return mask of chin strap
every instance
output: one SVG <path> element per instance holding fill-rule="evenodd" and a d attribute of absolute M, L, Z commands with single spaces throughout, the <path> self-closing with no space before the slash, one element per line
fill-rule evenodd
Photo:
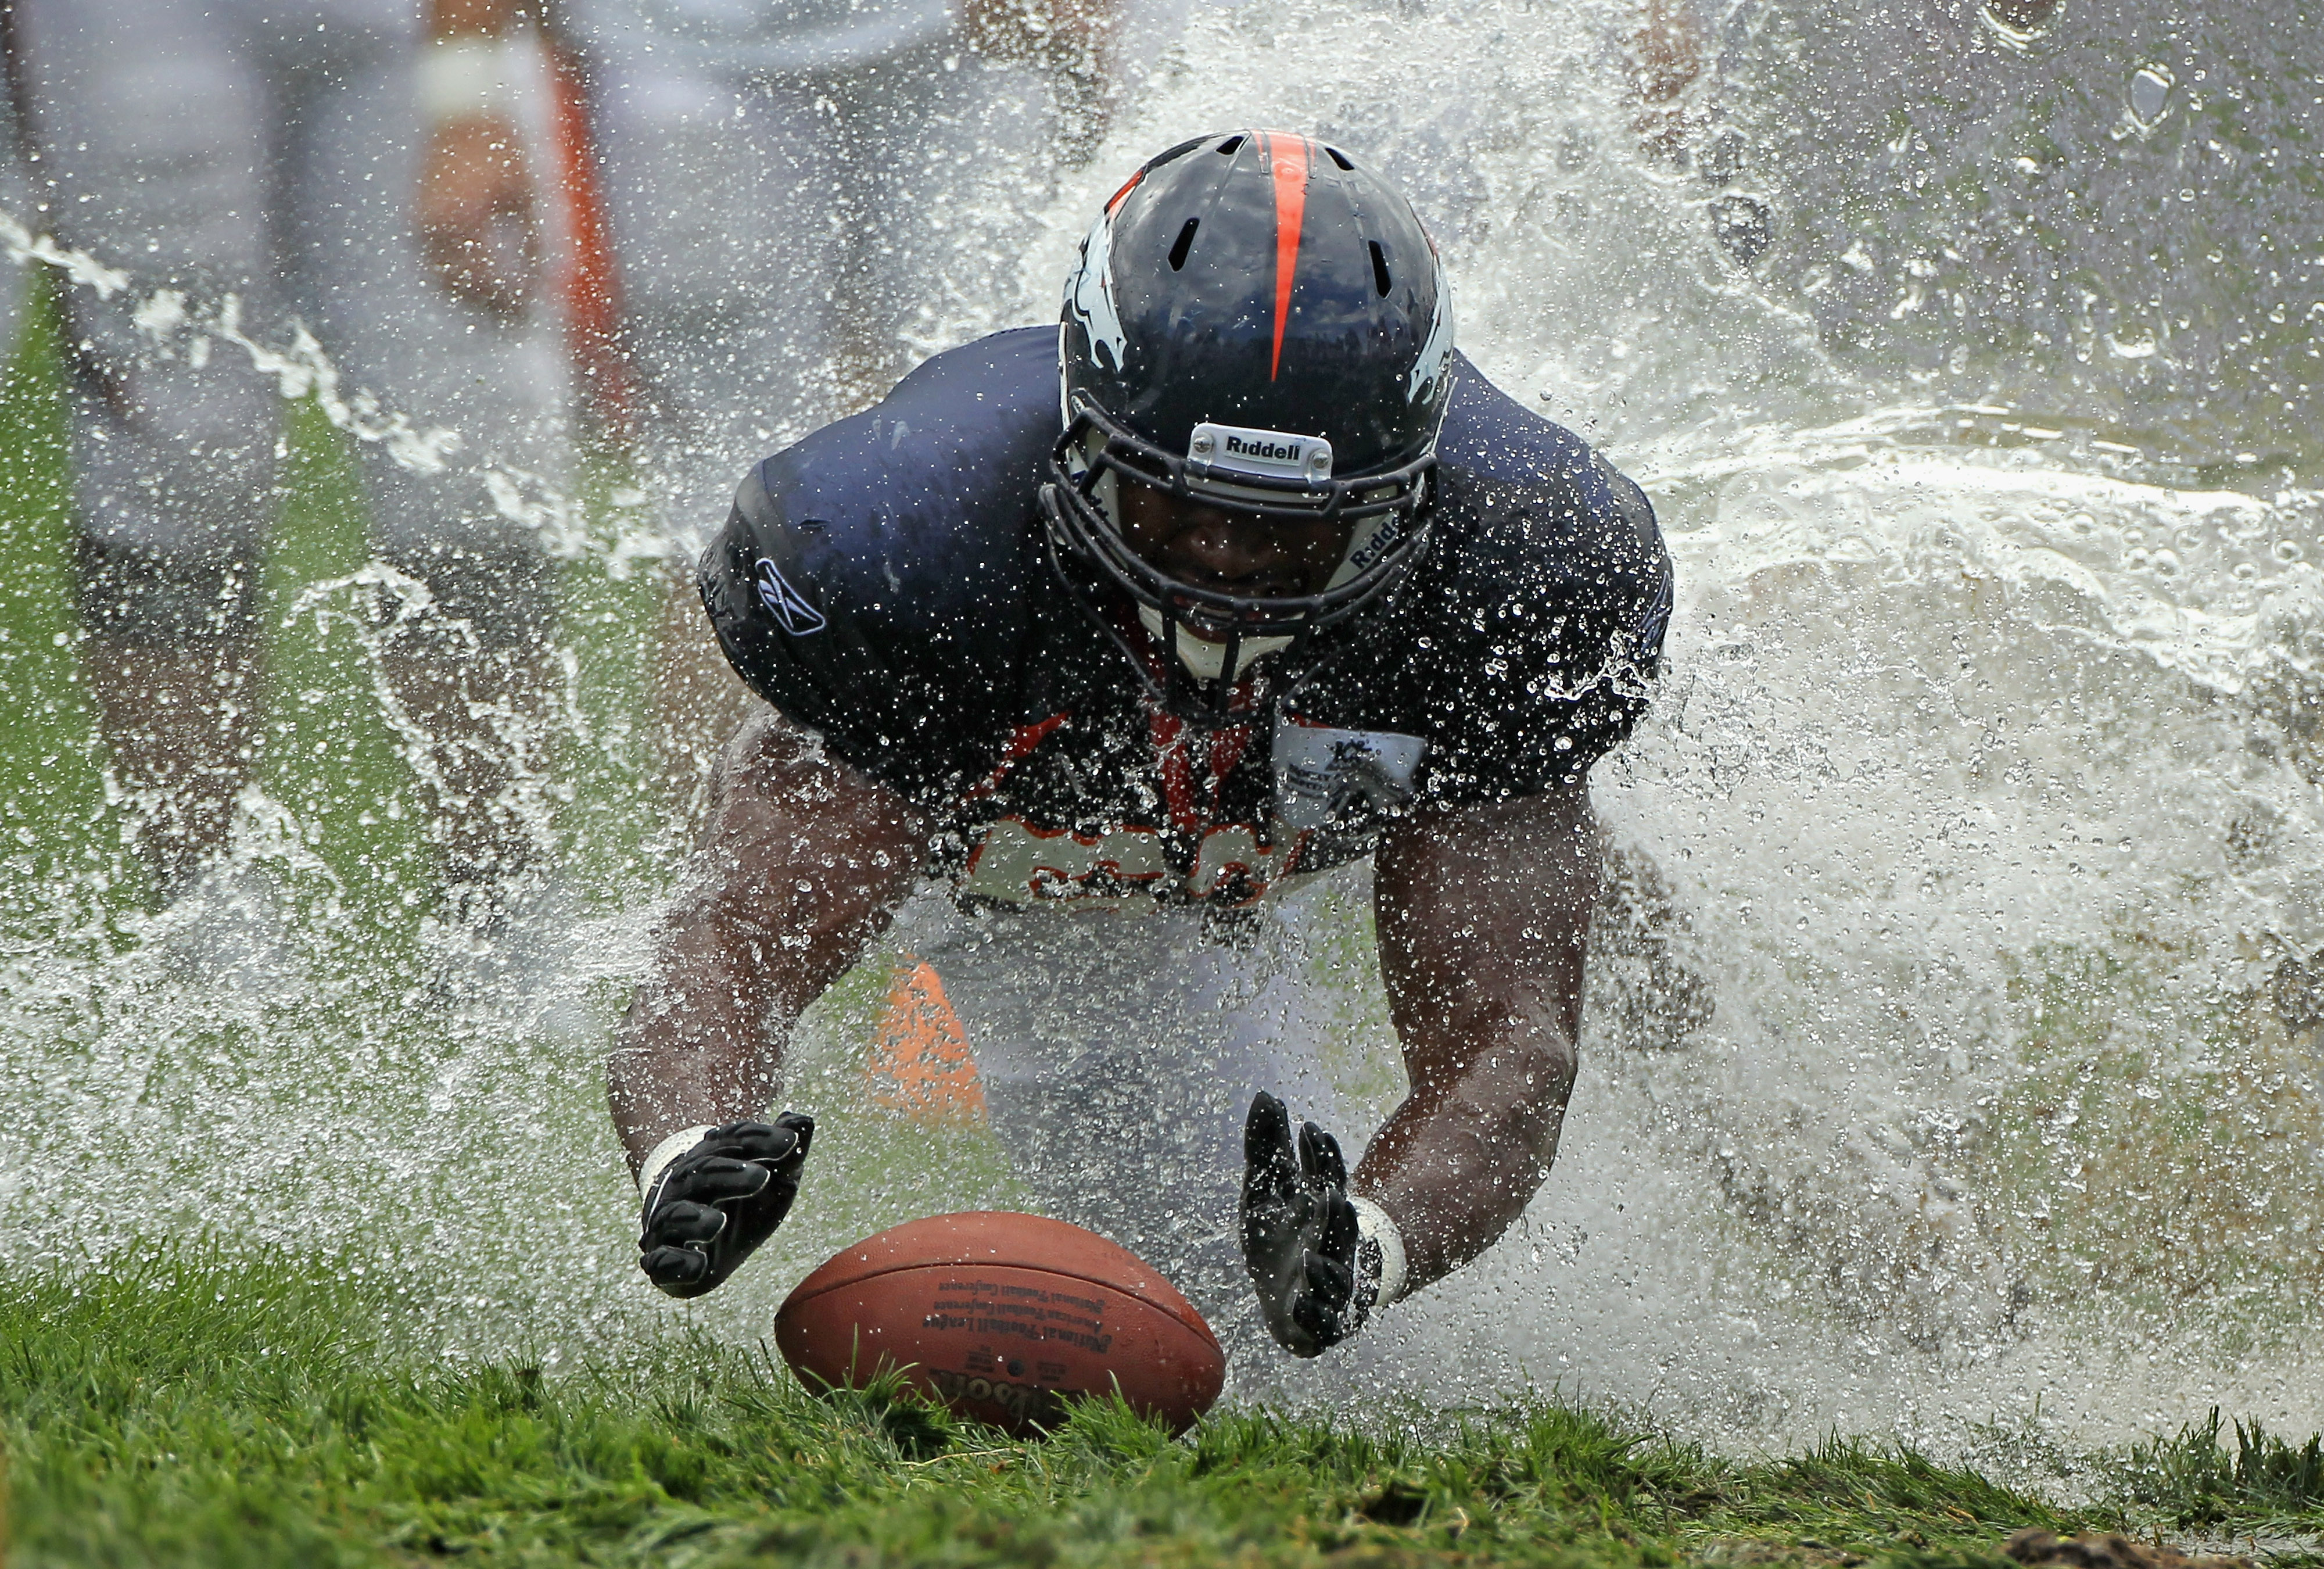
<path fill-rule="evenodd" d="M 1044 530 L 1044 544 L 1053 568 L 1065 586 L 1065 595 L 1091 624 L 1120 652 L 1157 708 L 1199 728 L 1213 729 L 1251 722 L 1259 706 L 1255 700 L 1250 712 L 1237 712 L 1231 706 L 1235 679 L 1199 681 L 1174 654 L 1164 664 L 1158 679 L 1151 668 L 1154 663 L 1133 646 L 1119 626 L 1101 609 L 1094 595 L 1074 587 L 1058 548 L 1054 530 Z M 1292 640 L 1287 651 L 1295 660 L 1312 634 L 1305 633 Z M 1190 686 L 1201 693 L 1200 701 L 1189 702 L 1183 693 Z"/>
<path fill-rule="evenodd" d="M 1136 613 L 1149 636 L 1170 650 L 1170 656 L 1188 673 L 1202 682 L 1236 681 L 1259 660 L 1290 648 L 1298 639 L 1289 635 L 1245 638 L 1231 630 L 1227 642 L 1213 643 L 1194 637 L 1177 617 L 1166 619 L 1162 610 L 1139 603 Z"/>

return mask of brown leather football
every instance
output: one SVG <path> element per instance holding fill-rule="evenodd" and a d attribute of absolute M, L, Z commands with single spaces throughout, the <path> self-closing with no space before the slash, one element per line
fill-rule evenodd
<path fill-rule="evenodd" d="M 1218 1398 L 1225 1362 L 1215 1337 L 1199 1313 L 1152 1267 L 1102 1236 L 1065 1223 L 1020 1213 L 975 1212 L 930 1217 L 899 1225 L 847 1248 L 816 1269 L 787 1298 L 776 1316 L 776 1343 L 809 1388 L 862 1387 L 884 1367 L 902 1368 L 913 1384 L 961 1416 L 1023 1435 L 1056 1422 L 1067 1395 L 1120 1393 L 1131 1407 L 1182 1432 Z"/>

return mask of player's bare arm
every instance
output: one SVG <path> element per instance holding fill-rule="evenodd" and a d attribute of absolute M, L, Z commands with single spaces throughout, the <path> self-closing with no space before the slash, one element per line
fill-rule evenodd
<path fill-rule="evenodd" d="M 1295 1128 L 1289 1110 L 1269 1094 L 1257 1096 L 1249 1121 L 1242 1223 L 1246 1255 L 1272 1330 L 1296 1354 L 1315 1355 L 1360 1329 L 1373 1308 L 1438 1280 L 1486 1251 L 1523 1212 L 1551 1168 L 1575 1070 L 1582 979 L 1603 844 L 1583 783 L 1549 793 L 1420 814 L 1383 832 L 1375 857 L 1375 921 L 1380 965 L 1406 1064 L 1409 1094 L 1379 1131 L 1351 1180 L 1336 1139 L 1312 1121 Z"/>
<path fill-rule="evenodd" d="M 424 258 L 441 285 L 456 297 L 506 318 L 521 314 L 540 285 L 543 261 L 543 214 L 509 88 L 503 44 L 527 26 L 549 19 L 542 0 L 430 0 L 418 88 L 429 138 L 421 158 L 414 216 Z M 1097 110 L 1085 117 L 1089 134 L 1102 134 L 1104 96 L 1113 78 L 1112 53 L 1120 19 L 1117 0 L 1056 0 L 1045 7 L 972 0 L 960 12 L 964 41 L 980 51 L 1031 61 L 1083 88 Z"/>
<path fill-rule="evenodd" d="M 423 256 L 439 283 L 456 296 L 503 316 L 521 314 L 536 286 L 541 256 L 540 226 L 533 181 L 506 88 L 502 43 L 528 19 L 529 9 L 516 0 L 430 0 L 427 41 L 420 64 L 418 88 L 429 140 L 421 159 L 414 215 Z"/>
<path fill-rule="evenodd" d="M 1520 1215 L 1550 1169 L 1575 1071 L 1578 1021 L 1590 916 L 1598 892 L 1603 844 L 1584 788 L 1423 817 L 1384 835 L 1375 858 L 1375 902 L 1379 958 L 1411 1090 L 1375 1138 L 1355 1172 L 1351 1189 L 1397 1219 L 1406 1259 L 1406 1290 L 1428 1285 L 1480 1255 Z"/>
<path fill-rule="evenodd" d="M 972 47 L 1007 57 L 1025 58 L 1084 76 L 1107 69 L 1114 40 L 1121 18 L 1119 0 L 964 0 L 957 9 L 964 38 Z"/>
<path fill-rule="evenodd" d="M 1047 71 L 1056 88 L 1065 115 L 1060 152 L 1076 164 L 1093 152 L 1109 127 L 1119 76 L 1117 65 L 1123 11 L 1117 0 L 964 0 L 957 8 L 961 37 L 970 49 L 994 58 L 1021 60 Z"/>
<path fill-rule="evenodd" d="M 770 1123 L 757 1121 L 779 1094 L 782 1049 L 793 1020 L 879 937 L 916 880 L 927 829 L 920 815 L 892 790 L 825 754 L 819 742 L 763 708 L 740 726 L 720 759 L 703 838 L 661 934 L 654 966 L 618 1033 L 607 1072 L 611 1111 L 644 1195 L 642 1262 L 648 1275 L 672 1295 L 691 1296 L 715 1287 L 784 1218 L 812 1131 L 812 1121 L 787 1113 Z"/>
<path fill-rule="evenodd" d="M 718 761 L 709 814 L 680 895 L 666 920 L 653 967 L 619 1032 L 609 1068 L 609 1096 L 615 1124 L 635 1168 L 657 1144 L 687 1124 L 721 1122 L 759 1114 L 778 1090 L 783 1043 L 791 1022 L 876 939 L 918 876 L 925 830 L 920 815 L 892 790 L 825 753 L 817 742 L 761 706 L 737 729 Z"/>

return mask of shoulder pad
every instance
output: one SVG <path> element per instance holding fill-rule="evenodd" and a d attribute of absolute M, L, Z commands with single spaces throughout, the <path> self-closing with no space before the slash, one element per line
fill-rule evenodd
<path fill-rule="evenodd" d="M 1053 345 L 1054 334 L 1000 334 L 929 361 L 873 409 L 827 427 L 755 466 L 739 488 L 726 524 L 706 549 L 698 575 L 704 602 L 726 657 L 748 685 L 795 721 L 821 731 L 838 756 L 927 805 L 948 800 L 991 767 L 986 756 L 1008 728 L 1029 596 L 1026 574 L 1039 565 L 1033 520 L 1041 454 L 1054 438 L 1054 360 L 1027 354 L 1028 337 Z M 1029 387 L 1036 367 L 1046 367 L 1047 383 Z"/>

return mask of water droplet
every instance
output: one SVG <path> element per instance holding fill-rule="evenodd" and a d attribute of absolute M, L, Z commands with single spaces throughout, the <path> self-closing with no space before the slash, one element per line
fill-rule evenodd
<path fill-rule="evenodd" d="M 1979 19 L 2001 42 L 2019 51 L 2046 35 L 2060 6 L 2057 0 L 1986 0 L 1979 11 Z"/>
<path fill-rule="evenodd" d="M 2149 64 L 2133 74 L 2129 86 L 2129 115 L 2134 127 L 2142 134 L 2151 133 L 2166 115 L 2174 78 L 2166 68 Z"/>

